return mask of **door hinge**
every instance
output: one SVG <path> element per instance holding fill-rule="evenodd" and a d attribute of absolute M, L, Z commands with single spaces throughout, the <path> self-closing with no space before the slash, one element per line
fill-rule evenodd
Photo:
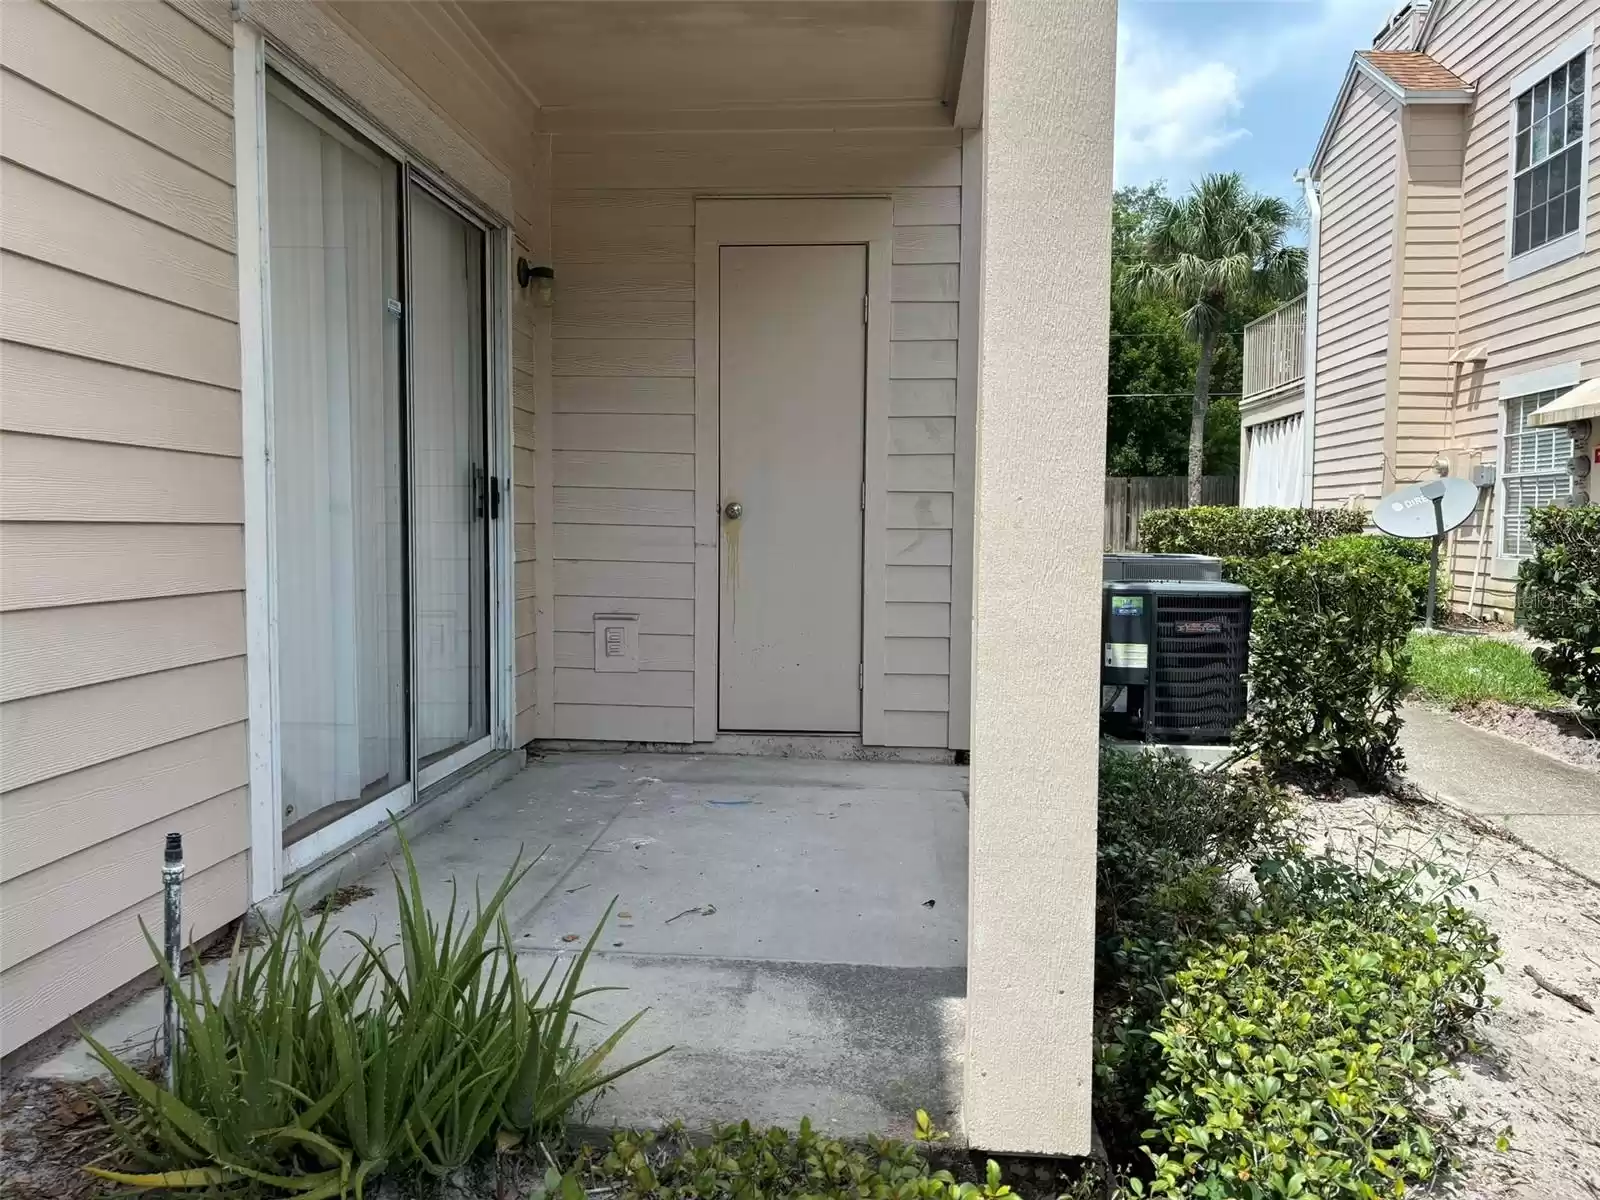
<path fill-rule="evenodd" d="M 858 664 L 858 690 L 864 690 L 864 664 Z"/>
<path fill-rule="evenodd" d="M 870 325 L 870 296 L 864 295 L 862 301 L 862 320 L 864 325 Z"/>

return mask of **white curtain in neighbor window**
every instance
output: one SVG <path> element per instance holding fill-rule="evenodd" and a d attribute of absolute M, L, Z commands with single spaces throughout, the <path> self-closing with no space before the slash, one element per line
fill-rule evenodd
<path fill-rule="evenodd" d="M 1241 501 L 1243 507 L 1279 506 L 1284 507 L 1301 507 L 1304 503 L 1304 440 L 1302 415 L 1295 415 L 1250 426 L 1247 433 L 1248 449 Z"/>
<path fill-rule="evenodd" d="M 487 529 L 483 233 L 415 185 L 410 190 L 408 236 L 411 288 L 412 445 L 414 469 L 417 645 L 416 714 L 419 762 L 426 764 L 488 734 L 487 635 Z"/>
<path fill-rule="evenodd" d="M 273 93 L 267 105 L 271 368 L 281 786 L 289 841 L 349 807 L 378 797 L 407 780 L 404 499 L 398 318 L 387 302 L 398 296 L 398 167 L 296 99 Z"/>

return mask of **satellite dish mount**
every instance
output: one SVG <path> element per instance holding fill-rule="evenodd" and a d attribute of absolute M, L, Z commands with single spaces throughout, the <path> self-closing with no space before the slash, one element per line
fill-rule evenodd
<path fill-rule="evenodd" d="M 1425 629 L 1434 629 L 1440 549 L 1447 533 L 1467 520 L 1478 505 L 1479 490 L 1468 481 L 1454 477 L 1444 477 L 1404 488 L 1380 500 L 1374 515 L 1374 523 L 1382 530 L 1395 536 L 1415 539 L 1428 538 L 1432 541 L 1425 619 Z"/>

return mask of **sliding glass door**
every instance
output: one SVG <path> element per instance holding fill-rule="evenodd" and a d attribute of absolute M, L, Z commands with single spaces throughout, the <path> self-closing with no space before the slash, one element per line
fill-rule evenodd
<path fill-rule="evenodd" d="M 418 793 L 491 748 L 491 521 L 498 517 L 499 489 L 489 469 L 485 231 L 410 175 L 404 166 L 292 90 L 273 80 L 267 92 L 267 194 L 275 638 L 279 771 L 288 870 L 300 868 L 412 802 Z"/>
<path fill-rule="evenodd" d="M 484 331 L 484 233 L 414 182 L 408 188 L 412 397 L 416 559 L 415 594 L 417 668 L 415 714 L 419 761 L 424 770 L 448 763 L 489 735 L 488 632 L 488 523 L 491 503 L 486 438 L 486 361 Z"/>

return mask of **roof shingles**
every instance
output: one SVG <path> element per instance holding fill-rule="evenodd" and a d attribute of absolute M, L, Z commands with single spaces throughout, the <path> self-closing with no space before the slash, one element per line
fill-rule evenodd
<path fill-rule="evenodd" d="M 1413 51 L 1360 51 L 1359 56 L 1407 92 L 1420 91 L 1462 92 L 1471 91 L 1471 85 L 1426 54 Z"/>

